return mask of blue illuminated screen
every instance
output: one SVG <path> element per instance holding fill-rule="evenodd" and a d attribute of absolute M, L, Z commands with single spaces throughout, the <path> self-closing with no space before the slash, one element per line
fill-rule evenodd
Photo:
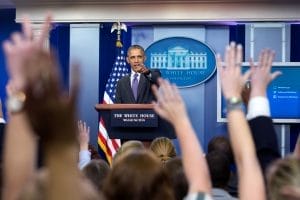
<path fill-rule="evenodd" d="M 278 77 L 270 83 L 267 89 L 267 94 L 270 104 L 271 116 L 274 122 L 289 123 L 294 123 L 300 121 L 300 63 L 281 63 L 277 64 L 273 64 L 272 71 L 276 71 L 278 70 L 282 72 L 282 75 Z M 225 119 L 226 117 L 226 106 L 224 99 L 222 95 L 221 104 L 221 117 Z M 243 72 L 249 68 L 249 65 L 243 65 Z"/>

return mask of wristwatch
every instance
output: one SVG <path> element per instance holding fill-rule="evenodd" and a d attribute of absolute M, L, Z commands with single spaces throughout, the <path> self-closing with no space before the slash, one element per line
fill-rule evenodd
<path fill-rule="evenodd" d="M 242 99 L 239 97 L 231 97 L 227 99 L 226 102 L 227 113 L 231 111 L 231 110 L 235 110 L 240 109 L 238 110 L 243 110 L 244 107 Z"/>
<path fill-rule="evenodd" d="M 11 113 L 17 113 L 21 111 L 23 110 L 21 109 L 23 109 L 26 98 L 26 97 L 25 93 L 21 92 L 17 92 L 19 93 L 12 94 L 12 95 L 8 97 L 8 99 L 6 103 L 8 111 Z"/>

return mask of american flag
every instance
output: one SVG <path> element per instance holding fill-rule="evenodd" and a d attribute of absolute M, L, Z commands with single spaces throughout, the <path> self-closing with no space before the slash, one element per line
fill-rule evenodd
<path fill-rule="evenodd" d="M 118 48 L 118 52 L 116 57 L 115 60 L 112 71 L 107 82 L 106 87 L 104 94 L 103 100 L 103 104 L 113 104 L 115 100 L 115 95 L 116 87 L 118 80 L 129 73 L 129 71 L 126 65 L 125 57 L 124 53 L 123 48 Z M 106 129 L 105 126 L 103 118 L 101 117 L 99 122 L 98 143 L 99 146 L 104 153 L 109 164 L 111 164 L 113 155 L 114 155 L 120 146 L 121 144 L 120 139 L 110 139 Z"/>

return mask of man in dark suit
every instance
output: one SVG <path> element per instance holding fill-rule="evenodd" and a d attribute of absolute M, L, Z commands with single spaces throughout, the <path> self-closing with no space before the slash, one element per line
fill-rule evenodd
<path fill-rule="evenodd" d="M 131 71 L 130 75 L 127 75 L 121 78 L 118 82 L 116 90 L 116 98 L 115 103 L 151 103 L 155 98 L 152 92 L 151 88 L 152 84 L 156 84 L 157 78 L 161 76 L 160 70 L 149 69 L 143 64 L 146 59 L 145 52 L 142 46 L 136 45 L 131 45 L 128 50 L 126 59 L 131 67 Z M 136 84 L 136 90 L 134 88 Z"/>

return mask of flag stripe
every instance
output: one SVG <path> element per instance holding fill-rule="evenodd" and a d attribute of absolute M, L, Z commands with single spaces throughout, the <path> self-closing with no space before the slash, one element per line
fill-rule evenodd
<path fill-rule="evenodd" d="M 116 86 L 119 79 L 128 73 L 128 68 L 127 70 L 125 59 L 124 52 L 122 48 L 119 48 L 118 51 L 113 67 L 106 85 L 106 87 L 103 98 L 103 104 L 112 104 L 114 103 L 115 97 Z M 103 151 L 106 157 L 107 161 L 111 164 L 112 159 L 114 155 L 117 151 L 121 144 L 120 140 L 118 139 L 110 139 L 106 128 L 105 125 L 103 118 L 101 116 L 99 123 L 98 141 L 99 149 Z"/>

